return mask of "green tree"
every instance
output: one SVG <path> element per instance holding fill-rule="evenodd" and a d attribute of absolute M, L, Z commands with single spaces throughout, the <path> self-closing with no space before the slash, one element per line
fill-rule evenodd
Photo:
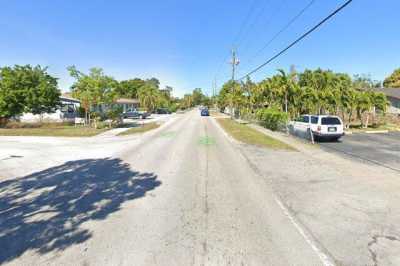
<path fill-rule="evenodd" d="M 159 91 L 154 82 L 153 82 L 149 80 L 145 82 L 145 85 L 140 88 L 138 92 L 138 95 L 141 106 L 145 108 L 146 110 L 150 112 L 154 111 L 158 104 L 159 103 L 160 95 Z"/>
<path fill-rule="evenodd" d="M 391 88 L 400 88 L 400 68 L 394 70 L 394 72 L 389 76 L 385 79 L 383 83 L 384 87 Z"/>
<path fill-rule="evenodd" d="M 181 106 L 180 104 L 181 109 L 186 109 L 190 108 L 194 106 L 193 102 L 193 98 L 192 94 L 185 94 L 181 101 Z"/>
<path fill-rule="evenodd" d="M 342 73 L 336 73 L 330 70 L 323 70 L 319 68 L 315 70 L 307 70 L 298 74 L 292 69 L 289 74 L 282 70 L 278 70 L 278 74 L 255 83 L 248 79 L 241 83 L 229 81 L 223 85 L 218 96 L 218 106 L 222 111 L 227 106 L 232 106 L 239 111 L 242 117 L 249 109 L 254 115 L 259 109 L 266 108 L 276 110 L 280 112 L 286 112 L 292 118 L 300 114 L 308 113 L 341 115 L 343 120 L 347 128 L 353 120 L 353 117 L 356 112 L 358 118 L 362 117 L 366 117 L 366 121 L 362 121 L 364 127 L 368 125 L 369 114 L 374 114 L 374 109 L 385 110 L 387 101 L 384 95 L 370 92 L 365 92 L 365 87 L 373 88 L 378 85 L 378 82 L 372 81 L 364 76 L 357 76 L 352 80 L 348 74 Z"/>
<path fill-rule="evenodd" d="M 114 125 L 112 124 L 117 125 L 122 124 L 122 119 L 121 114 L 122 116 L 123 111 L 122 107 L 112 107 L 114 108 L 110 108 L 107 112 L 107 117 L 109 120 L 109 128 L 110 128 Z"/>
<path fill-rule="evenodd" d="M 363 122 L 363 114 L 371 109 L 372 107 L 371 99 L 368 91 L 357 91 L 356 95 L 356 106 L 357 116 L 360 120 L 361 124 L 362 127 L 366 127 Z"/>
<path fill-rule="evenodd" d="M 159 90 L 159 96 L 158 103 L 158 107 L 161 107 L 170 109 L 172 106 L 174 100 L 172 96 L 172 93 L 173 89 L 171 86 L 167 86 L 163 89 Z"/>
<path fill-rule="evenodd" d="M 240 109 L 243 108 L 243 105 L 246 104 L 246 100 L 243 89 L 242 84 L 236 81 L 231 81 L 231 80 L 227 82 L 222 86 L 220 93 L 218 97 L 218 104 L 219 108 L 223 111 L 227 106 L 231 107 L 240 113 Z M 231 112 L 233 111 L 232 109 Z"/>
<path fill-rule="evenodd" d="M 353 76 L 353 86 L 354 88 L 359 90 L 362 89 L 369 89 L 373 88 L 380 87 L 381 83 L 381 82 L 374 80 L 372 80 L 370 75 L 364 74 L 357 74 Z"/>
<path fill-rule="evenodd" d="M 367 113 L 364 125 L 365 128 L 367 128 L 369 124 L 371 113 L 373 118 L 373 123 L 375 120 L 376 110 L 379 110 L 385 112 L 388 104 L 388 102 L 385 94 L 380 92 L 376 92 L 371 90 L 369 91 L 363 92 L 367 95 L 364 96 L 369 98 L 367 103 L 367 100 L 363 100 L 368 104 L 364 106 L 366 109 Z M 363 125 L 362 121 L 361 119 L 361 122 Z"/>
<path fill-rule="evenodd" d="M 156 89 L 158 90 L 160 85 L 160 81 L 156 78 L 152 77 L 154 78 L 151 78 L 147 80 L 146 79 L 146 83 L 151 85 L 152 86 Z"/>
<path fill-rule="evenodd" d="M 82 106 L 85 110 L 85 119 L 90 121 L 90 117 L 89 113 L 92 107 L 97 107 L 102 104 L 111 103 L 117 96 L 115 93 L 115 89 L 118 85 L 118 82 L 111 77 L 104 74 L 103 70 L 100 68 L 93 68 L 89 69 L 89 73 L 85 74 L 77 70 L 75 66 L 71 66 L 67 68 L 70 74 L 75 80 L 75 81 L 71 88 L 73 96 L 80 100 Z"/>
<path fill-rule="evenodd" d="M 46 112 L 54 112 L 56 108 L 60 104 L 59 99 L 60 93 L 57 87 L 57 79 L 48 74 L 46 67 L 37 66 L 33 67 L 29 65 L 21 66 L 17 65 L 13 67 L 6 67 L 0 68 L 0 117 L 7 119 L 13 116 L 22 114 L 24 112 L 30 112 L 34 114 L 42 114 Z"/>
<path fill-rule="evenodd" d="M 194 106 L 195 105 L 201 105 L 203 101 L 204 97 L 204 95 L 201 88 L 197 88 L 195 89 L 194 89 L 192 93 L 193 99 Z"/>
<path fill-rule="evenodd" d="M 138 98 L 138 90 L 145 85 L 145 81 L 141 79 L 137 78 L 133 79 L 125 80 L 119 82 L 118 86 L 115 88 L 115 92 L 118 98 L 127 98 L 134 99 Z"/>

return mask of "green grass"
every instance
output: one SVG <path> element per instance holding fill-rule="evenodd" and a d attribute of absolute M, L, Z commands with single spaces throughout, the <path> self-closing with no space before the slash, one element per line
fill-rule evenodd
<path fill-rule="evenodd" d="M 78 127 L 63 125 L 57 126 L 53 126 L 49 127 L 44 126 L 35 128 L 0 128 L 0 136 L 44 136 L 67 137 L 89 137 L 94 136 L 107 130 L 108 129 L 99 129 L 83 127 Z"/>
<path fill-rule="evenodd" d="M 144 132 L 152 130 L 158 128 L 160 125 L 154 122 L 150 123 L 148 123 L 143 125 L 139 125 L 136 127 L 131 128 L 118 134 L 120 136 L 135 134 L 140 133 L 144 133 Z"/>
<path fill-rule="evenodd" d="M 241 142 L 249 144 L 267 148 L 277 150 L 295 150 L 294 148 L 287 144 L 266 135 L 244 124 L 240 124 L 230 119 L 217 119 L 218 122 L 227 133 L 237 140 Z"/>

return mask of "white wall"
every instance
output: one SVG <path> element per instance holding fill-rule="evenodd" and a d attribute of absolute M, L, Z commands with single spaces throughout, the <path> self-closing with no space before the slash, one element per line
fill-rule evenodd
<path fill-rule="evenodd" d="M 33 123 L 40 122 L 57 122 L 74 121 L 75 116 L 69 118 L 63 117 L 65 116 L 63 112 L 59 109 L 58 109 L 53 113 L 45 113 L 41 115 L 35 115 L 31 113 L 23 113 L 19 118 L 21 122 Z M 65 101 L 62 101 L 62 104 L 73 104 L 74 106 L 75 111 L 79 108 L 80 104 L 78 103 L 73 103 Z M 73 114 L 75 113 L 71 113 L 69 114 Z"/>
<path fill-rule="evenodd" d="M 31 113 L 24 113 L 24 114 L 20 116 L 20 121 L 23 122 L 33 123 L 38 122 L 63 122 L 63 115 L 61 111 L 57 109 L 55 113 L 45 113 L 41 115 L 35 115 Z"/>

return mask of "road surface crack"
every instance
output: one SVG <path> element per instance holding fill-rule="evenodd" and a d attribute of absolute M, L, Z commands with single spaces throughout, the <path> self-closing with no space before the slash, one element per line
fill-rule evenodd
<path fill-rule="evenodd" d="M 383 238 L 391 241 L 400 241 L 400 239 L 394 236 L 382 235 L 375 235 L 371 237 L 373 238 L 372 239 L 368 244 L 368 250 L 371 255 L 372 261 L 373 259 L 374 266 L 378 266 L 377 252 L 372 249 L 373 244 L 374 245 L 378 245 L 378 240 Z"/>

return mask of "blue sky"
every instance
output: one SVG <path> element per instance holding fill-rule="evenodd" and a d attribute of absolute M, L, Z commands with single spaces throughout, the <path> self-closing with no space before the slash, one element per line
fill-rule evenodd
<path fill-rule="evenodd" d="M 49 67 L 49 71 L 59 79 L 60 88 L 66 92 L 73 81 L 68 75 L 66 67 L 73 64 L 85 71 L 91 67 L 102 67 L 106 73 L 118 79 L 158 77 L 163 85 L 172 85 L 179 96 L 199 86 L 209 93 L 213 78 L 217 74 L 218 86 L 229 77 L 230 70 L 226 60 L 235 39 L 240 60 L 238 75 L 243 74 L 270 57 L 341 4 L 345 0 L 318 0 L 288 29 L 284 32 L 260 54 L 254 58 L 255 53 L 311 0 L 202 0 L 92 1 L 60 1 L 48 0 L 34 1 L 0 0 L 0 66 L 18 64 L 41 64 Z M 319 30 L 255 75 L 254 79 L 258 80 L 272 74 L 279 68 L 289 69 L 292 64 L 298 69 L 323 67 L 341 72 L 370 74 L 374 79 L 382 79 L 400 65 L 400 45 L 398 12 L 400 5 L 398 0 L 356 0 Z"/>

